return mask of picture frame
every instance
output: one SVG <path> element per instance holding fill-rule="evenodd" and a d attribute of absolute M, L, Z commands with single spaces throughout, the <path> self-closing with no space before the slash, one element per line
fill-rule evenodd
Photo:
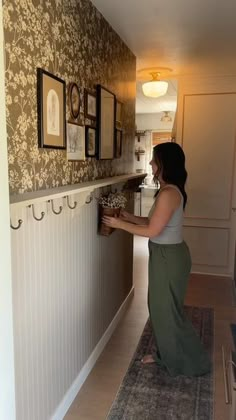
<path fill-rule="evenodd" d="M 117 100 L 116 101 L 116 124 L 121 125 L 122 125 L 122 113 L 123 103 L 121 101 Z"/>
<path fill-rule="evenodd" d="M 85 127 L 79 124 L 72 122 L 67 122 L 67 159 L 70 160 L 77 161 L 81 161 L 85 160 Z"/>
<path fill-rule="evenodd" d="M 37 68 L 37 96 L 38 118 L 38 144 L 40 148 L 47 148 L 66 149 L 66 86 L 65 81 L 41 68 Z"/>
<path fill-rule="evenodd" d="M 115 134 L 115 158 L 120 158 L 122 154 L 122 147 L 123 133 L 121 129 L 117 129 L 116 127 Z"/>
<path fill-rule="evenodd" d="M 97 155 L 97 146 L 96 142 L 97 138 L 96 133 L 96 128 L 92 126 L 85 126 L 85 153 L 86 157 L 96 157 Z"/>
<path fill-rule="evenodd" d="M 97 102 L 96 93 L 93 92 L 87 89 L 84 89 L 84 116 L 89 119 L 96 120 L 97 116 Z"/>
<path fill-rule="evenodd" d="M 70 82 L 68 88 L 68 100 L 70 113 L 71 117 L 75 119 L 78 118 L 80 111 L 80 93 L 78 85 L 74 82 Z"/>
<path fill-rule="evenodd" d="M 114 94 L 110 91 L 101 85 L 97 85 L 97 108 L 98 112 L 97 119 L 97 136 L 98 158 L 101 159 L 114 159 L 115 139 L 115 102 L 116 98 Z"/>

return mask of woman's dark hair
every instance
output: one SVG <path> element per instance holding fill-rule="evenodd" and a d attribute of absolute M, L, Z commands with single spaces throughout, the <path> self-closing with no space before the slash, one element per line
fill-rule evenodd
<path fill-rule="evenodd" d="M 183 151 L 181 147 L 177 143 L 171 142 L 167 142 L 156 145 L 153 149 L 153 159 L 158 167 L 158 172 L 154 175 L 154 179 L 156 182 L 160 173 L 163 181 L 169 184 L 172 184 L 177 186 L 182 194 L 184 199 L 183 206 L 185 208 L 187 201 L 187 195 L 185 189 L 185 185 L 187 177 L 187 172 L 185 168 L 185 156 Z M 155 194 L 157 195 L 159 191 Z"/>

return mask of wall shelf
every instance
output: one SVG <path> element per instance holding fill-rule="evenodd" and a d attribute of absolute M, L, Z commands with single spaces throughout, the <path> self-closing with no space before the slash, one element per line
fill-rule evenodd
<path fill-rule="evenodd" d="M 144 175 L 142 174 L 135 174 L 131 174 L 123 175 L 106 178 L 93 181 L 89 182 L 80 183 L 53 188 L 45 190 L 41 190 L 22 194 L 11 195 L 10 202 L 11 208 L 17 208 L 26 206 L 55 199 L 82 193 L 86 200 L 91 194 L 95 189 L 112 185 L 120 183 L 124 183 L 129 180 L 142 177 L 143 179 Z"/>

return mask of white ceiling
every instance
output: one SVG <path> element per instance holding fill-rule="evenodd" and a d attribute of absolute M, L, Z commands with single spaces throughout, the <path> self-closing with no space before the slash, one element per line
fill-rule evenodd
<path fill-rule="evenodd" d="M 144 0 L 92 0 L 93 3 L 137 57 L 137 70 L 147 67 L 170 67 L 173 71 L 171 77 L 198 74 L 236 74 L 236 0 Z M 137 107 L 141 106 L 141 98 L 137 103 Z M 139 97 L 140 87 L 137 85 L 137 92 Z M 167 98 L 163 97 L 156 102 L 162 101 Z"/>

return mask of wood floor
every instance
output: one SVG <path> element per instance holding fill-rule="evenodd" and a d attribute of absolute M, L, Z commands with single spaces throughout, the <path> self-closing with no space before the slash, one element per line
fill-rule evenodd
<path fill-rule="evenodd" d="M 116 395 L 123 377 L 127 369 L 140 337 L 148 316 L 146 301 L 147 293 L 147 263 L 148 259 L 147 248 L 147 240 L 143 238 L 135 238 L 134 279 L 135 295 L 125 315 L 80 391 L 64 419 L 69 420 L 105 420 L 111 405 Z M 192 273 L 186 298 L 186 304 L 200 306 L 213 307 L 215 311 L 215 341 L 214 345 L 215 389 L 215 420 L 229 420 L 229 406 L 225 404 L 224 387 L 221 354 L 221 346 L 224 345 L 227 355 L 233 346 L 230 330 L 230 322 L 236 322 L 236 309 L 231 280 L 227 278 L 193 274 Z"/>

